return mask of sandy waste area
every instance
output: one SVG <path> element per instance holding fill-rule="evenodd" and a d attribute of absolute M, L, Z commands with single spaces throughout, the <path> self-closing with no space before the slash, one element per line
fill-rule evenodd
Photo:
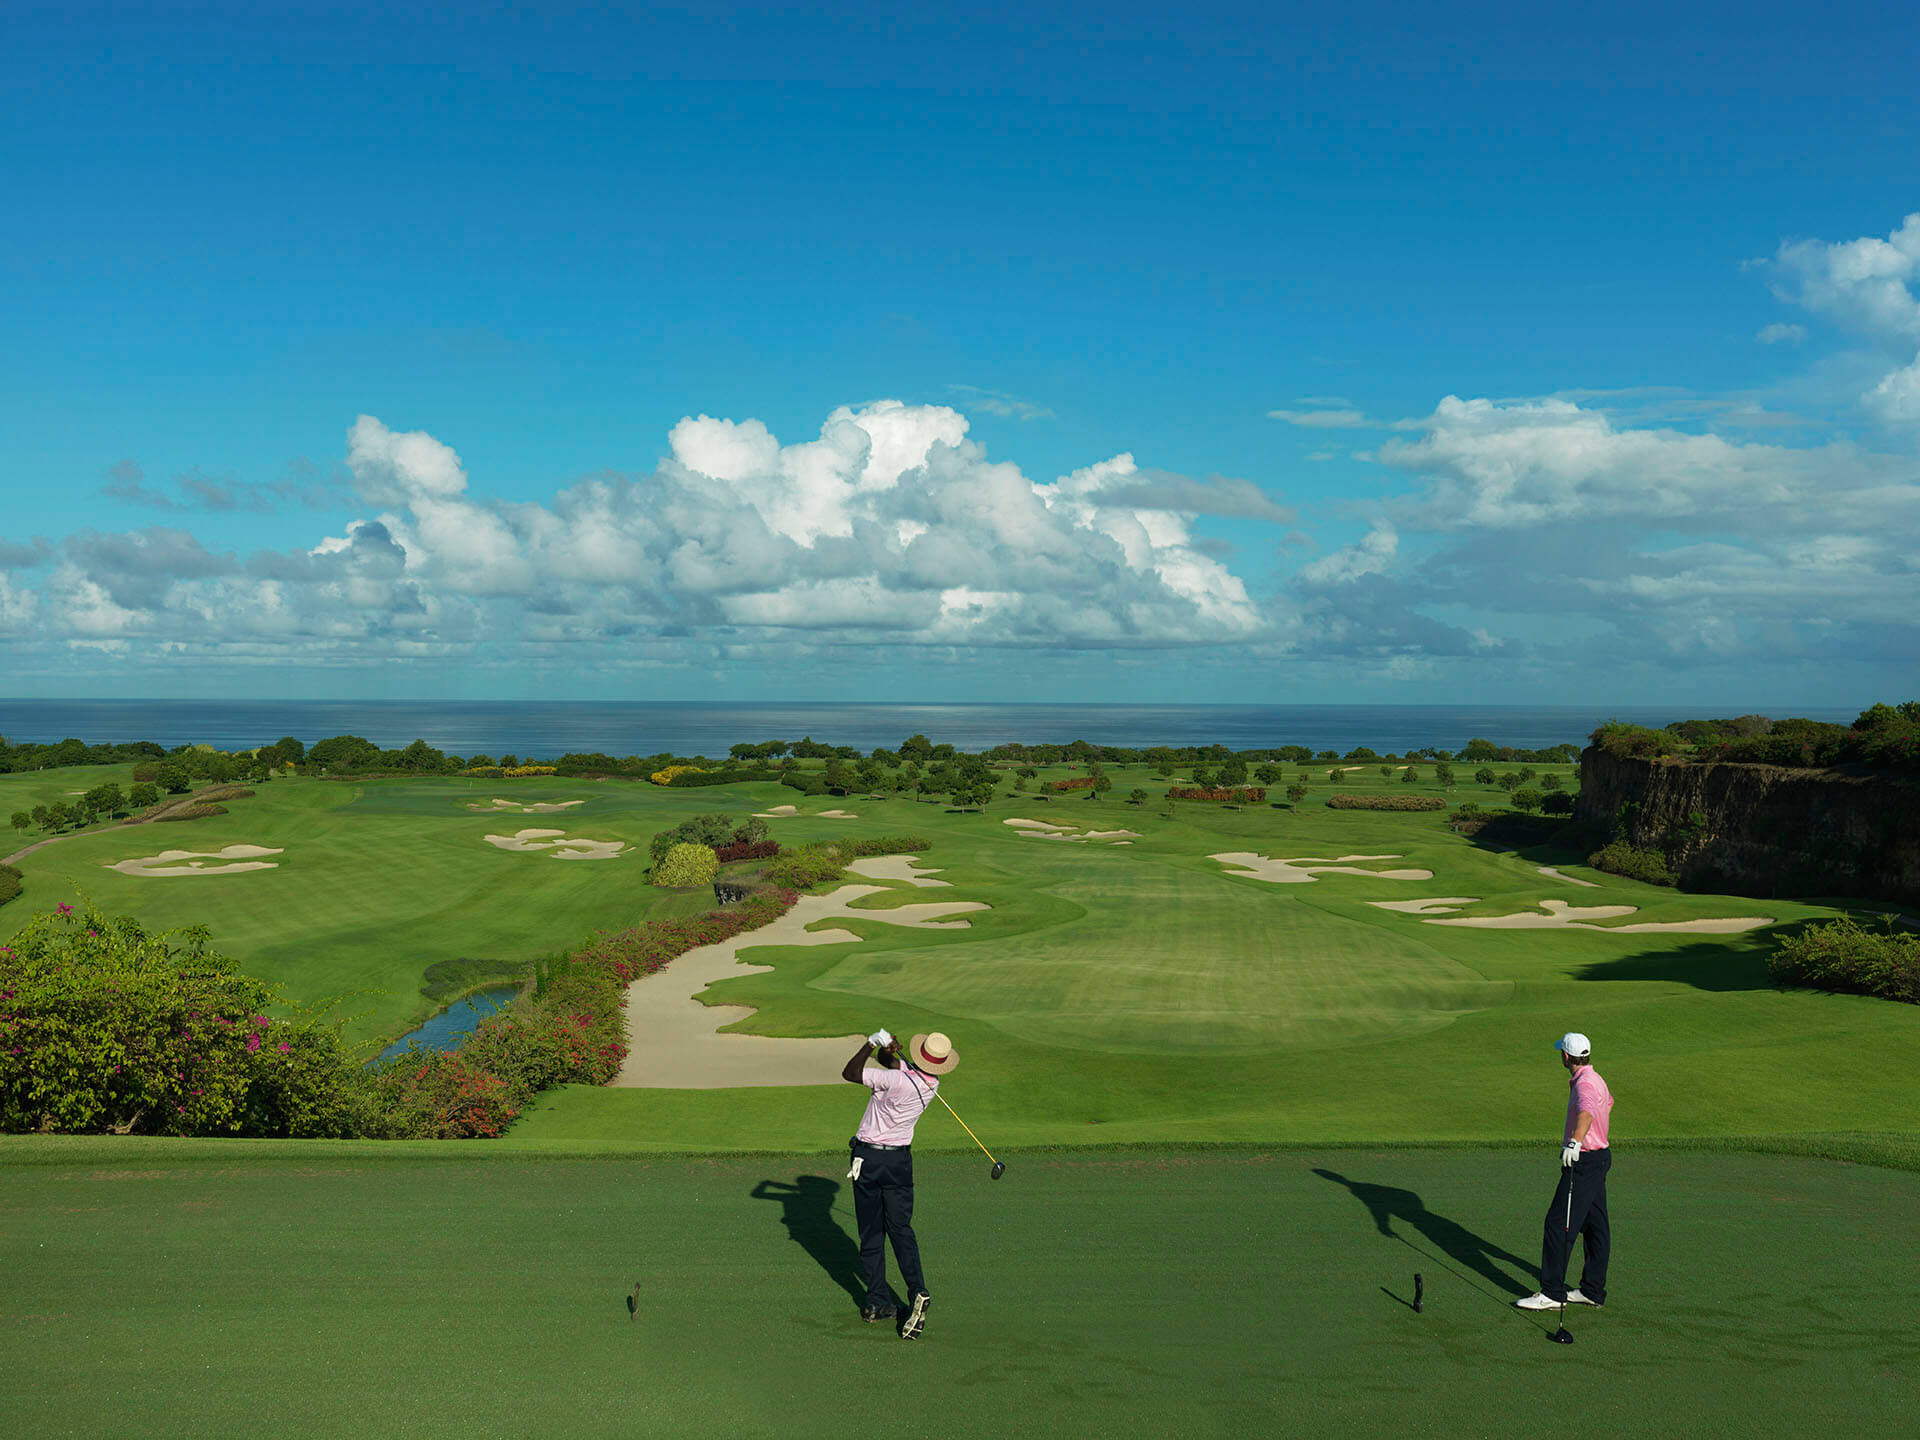
<path fill-rule="evenodd" d="M 283 849 L 237 844 L 212 852 L 195 852 L 183 850 L 165 850 L 156 855 L 127 859 L 104 866 L 124 874 L 157 878 L 233 874 L 279 867 L 278 863 L 263 858 L 283 854 Z"/>
<path fill-rule="evenodd" d="M 828 919 L 855 919 L 918 929 L 963 930 L 971 927 L 968 920 L 945 918 L 991 908 L 983 903 L 951 900 L 880 910 L 851 908 L 850 901 L 886 892 L 887 886 L 845 885 L 826 896 L 802 896 L 790 912 L 766 927 L 683 954 L 659 972 L 636 979 L 627 989 L 624 1014 L 630 1054 L 612 1085 L 643 1088 L 711 1088 L 834 1084 L 860 1036 L 806 1039 L 716 1033 L 753 1013 L 753 1006 L 708 1006 L 693 998 L 715 981 L 771 969 L 741 961 L 739 952 L 759 945 L 816 946 L 858 942 L 862 937 L 840 927 L 809 931 L 806 926 Z M 911 865 L 913 857 L 878 857 Z"/>
<path fill-rule="evenodd" d="M 1619 933 L 1687 933 L 1720 934 L 1742 933 L 1774 923 L 1772 917 L 1728 917 L 1675 922 L 1648 922 L 1616 926 L 1589 923 L 1596 920 L 1613 919 L 1636 913 L 1638 907 L 1629 905 L 1573 906 L 1554 898 L 1540 901 L 1540 910 L 1497 916 L 1440 918 L 1477 901 L 1475 897 L 1438 897 L 1415 900 L 1368 902 L 1378 908 L 1419 916 L 1427 924 L 1496 929 L 1561 929 L 1572 928 Z"/>
<path fill-rule="evenodd" d="M 1101 831 L 1022 818 L 1009 818 L 1002 823 L 1028 837 L 1079 843 L 1090 842 L 1101 842 L 1117 844 L 1131 844 L 1132 840 L 1139 838 L 1139 832 L 1123 829 Z"/>
<path fill-rule="evenodd" d="M 1287 859 L 1266 857 L 1252 852 L 1224 852 L 1207 857 L 1232 867 L 1226 873 L 1281 884 L 1313 883 L 1324 873 L 1358 875 L 1400 881 L 1431 880 L 1435 872 L 1415 868 L 1378 870 L 1359 867 L 1352 862 L 1390 860 L 1403 858 L 1392 854 L 1356 854 L 1330 858 L 1302 857 Z"/>
<path fill-rule="evenodd" d="M 564 831 L 548 829 L 523 829 L 510 836 L 487 834 L 484 840 L 500 849 L 518 852 L 545 853 L 558 860 L 604 860 L 616 858 L 630 848 L 625 842 L 596 840 L 569 836 Z"/>
<path fill-rule="evenodd" d="M 580 799 L 558 802 L 529 803 L 499 798 L 495 798 L 485 804 L 471 801 L 466 808 L 485 813 L 556 813 L 575 806 L 583 805 L 585 801 Z"/>

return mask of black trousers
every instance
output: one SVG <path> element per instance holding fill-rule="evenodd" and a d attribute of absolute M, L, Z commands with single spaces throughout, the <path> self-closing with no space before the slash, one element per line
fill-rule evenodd
<path fill-rule="evenodd" d="M 1564 1300 L 1567 1292 L 1565 1276 L 1574 1236 L 1582 1237 L 1584 1250 L 1583 1267 L 1578 1287 L 1584 1297 L 1597 1303 L 1605 1302 L 1607 1270 L 1610 1256 L 1610 1231 L 1606 1203 L 1606 1180 L 1611 1164 L 1611 1148 L 1585 1152 L 1573 1166 L 1564 1168 L 1545 1220 L 1541 1269 L 1541 1292 L 1551 1300 Z"/>
<path fill-rule="evenodd" d="M 914 1186 L 911 1149 L 879 1150 L 855 1139 L 851 1146 L 853 1157 L 861 1161 L 861 1172 L 853 1187 L 860 1253 L 867 1287 L 867 1304 L 883 1306 L 893 1303 L 886 1280 L 885 1245 L 890 1240 L 908 1298 L 926 1290 L 913 1223 Z"/>

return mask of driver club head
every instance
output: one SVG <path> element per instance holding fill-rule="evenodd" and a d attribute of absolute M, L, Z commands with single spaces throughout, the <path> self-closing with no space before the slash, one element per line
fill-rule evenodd
<path fill-rule="evenodd" d="M 1575 1342 L 1573 1335 L 1565 1329 L 1564 1323 L 1555 1331 L 1550 1333 L 1547 1338 L 1556 1344 L 1569 1345 Z"/>
<path fill-rule="evenodd" d="M 1006 1168 L 1005 1162 L 1000 1162 L 996 1161 L 993 1165 L 990 1171 L 990 1178 L 997 1181 L 1003 1174 Z"/>

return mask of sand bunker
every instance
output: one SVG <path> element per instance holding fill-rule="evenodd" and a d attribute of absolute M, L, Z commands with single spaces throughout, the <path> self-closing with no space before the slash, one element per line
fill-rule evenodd
<path fill-rule="evenodd" d="M 1332 858 L 1300 857 L 1292 859 L 1270 858 L 1250 852 L 1229 852 L 1210 855 L 1210 859 L 1235 867 L 1225 873 L 1281 884 L 1312 883 L 1323 873 L 1348 874 L 1395 880 L 1431 880 L 1435 872 L 1423 869 L 1372 870 L 1357 867 L 1350 862 L 1398 859 L 1399 855 L 1347 855 Z"/>
<path fill-rule="evenodd" d="M 519 852 L 544 852 L 559 860 L 603 860 L 615 858 L 629 848 L 625 842 L 596 840 L 567 836 L 564 831 L 545 829 L 523 829 L 510 836 L 489 834 L 484 837 L 487 842 L 501 849 Z"/>
<path fill-rule="evenodd" d="M 939 867 L 920 868 L 914 856 L 886 856 L 856 859 L 846 867 L 854 873 L 873 879 L 901 881 L 916 887 L 950 887 L 950 882 L 926 877 L 940 873 Z"/>
<path fill-rule="evenodd" d="M 718 1034 L 719 1028 L 753 1014 L 753 1006 L 707 1006 L 693 998 L 713 982 L 769 969 L 740 961 L 741 950 L 764 945 L 818 946 L 856 942 L 862 937 L 841 928 L 808 931 L 807 926 L 825 919 L 859 919 L 918 929 L 967 929 L 970 921 L 934 918 L 991 908 L 979 902 L 946 901 L 879 910 L 850 909 L 849 901 L 884 892 L 883 886 L 846 885 L 825 896 L 802 896 L 790 912 L 766 927 L 682 955 L 660 971 L 634 981 L 626 991 L 624 1013 L 630 1053 L 612 1085 L 645 1088 L 722 1088 L 754 1086 L 843 1084 L 840 1072 L 858 1036 L 806 1039 Z M 905 862 L 911 857 L 882 857 Z"/>
<path fill-rule="evenodd" d="M 857 814 L 838 809 L 832 809 L 819 812 L 820 818 L 852 819 L 858 818 Z"/>
<path fill-rule="evenodd" d="M 489 813 L 505 812 L 520 813 L 553 813 L 584 804 L 584 800 L 544 803 L 529 803 L 497 798 L 485 804 L 474 802 L 468 804 L 467 809 Z"/>
<path fill-rule="evenodd" d="M 1125 829 L 1106 831 L 1082 830 L 1074 826 L 1060 825 L 1020 818 L 1012 818 L 1002 822 L 1028 837 L 1075 843 L 1098 842 L 1126 845 L 1140 837 L 1138 832 Z"/>
<path fill-rule="evenodd" d="M 1476 902 L 1476 897 L 1442 897 L 1414 901 L 1370 902 L 1374 907 L 1423 916 L 1423 923 L 1465 927 L 1503 929 L 1556 929 L 1575 928 L 1613 933 L 1691 933 L 1722 934 L 1741 933 L 1774 923 L 1772 917 L 1728 917 L 1675 922 L 1648 922 L 1617 926 L 1597 925 L 1588 922 L 1634 914 L 1639 907 L 1628 905 L 1573 907 L 1563 901 L 1551 899 L 1540 901 L 1541 912 L 1521 912 L 1502 916 L 1435 918 Z"/>
<path fill-rule="evenodd" d="M 755 818 L 787 818 L 796 816 L 798 812 L 796 806 L 789 804 L 772 807 L 768 812 L 755 812 Z"/>
<path fill-rule="evenodd" d="M 1600 888 L 1597 882 L 1590 882 L 1567 875 L 1552 866 L 1540 866 L 1537 871 L 1543 876 L 1569 884 L 1589 888 Z"/>
<path fill-rule="evenodd" d="M 276 868 L 278 863 L 260 858 L 284 853 L 283 849 L 240 844 L 228 846 L 214 852 L 193 852 L 182 850 L 167 850 L 153 856 L 133 858 L 104 866 L 128 875 L 158 877 L 230 874 Z"/>

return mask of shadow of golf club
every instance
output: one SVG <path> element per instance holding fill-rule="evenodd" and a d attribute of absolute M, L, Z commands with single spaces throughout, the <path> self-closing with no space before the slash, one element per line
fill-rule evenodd
<path fill-rule="evenodd" d="M 1392 1290 L 1385 1286 L 1380 1287 L 1382 1293 L 1391 1299 L 1405 1306 L 1411 1311 L 1414 1307 L 1412 1300 L 1400 1296 Z"/>
<path fill-rule="evenodd" d="M 833 1216 L 833 1205 L 841 1187 L 832 1179 L 815 1175 L 801 1175 L 792 1183 L 769 1179 L 760 1181 L 750 1193 L 753 1198 L 780 1202 L 782 1206 L 782 1220 L 790 1236 L 858 1304 L 865 1303 L 866 1291 L 857 1242 Z"/>
<path fill-rule="evenodd" d="M 1400 1241 L 1418 1254 L 1428 1254 L 1394 1229 L 1391 1221 L 1399 1219 L 1437 1249 L 1516 1299 L 1530 1293 L 1530 1287 L 1513 1279 L 1495 1262 L 1504 1262 L 1529 1273 L 1538 1267 L 1447 1218 L 1429 1211 L 1420 1196 L 1412 1191 L 1354 1180 L 1327 1169 L 1315 1168 L 1314 1174 L 1345 1187 L 1366 1206 L 1381 1234 Z M 1433 1256 L 1443 1268 L 1474 1285 L 1473 1278 Z M 1484 1285 L 1474 1284 L 1483 1293 L 1490 1293 Z"/>

